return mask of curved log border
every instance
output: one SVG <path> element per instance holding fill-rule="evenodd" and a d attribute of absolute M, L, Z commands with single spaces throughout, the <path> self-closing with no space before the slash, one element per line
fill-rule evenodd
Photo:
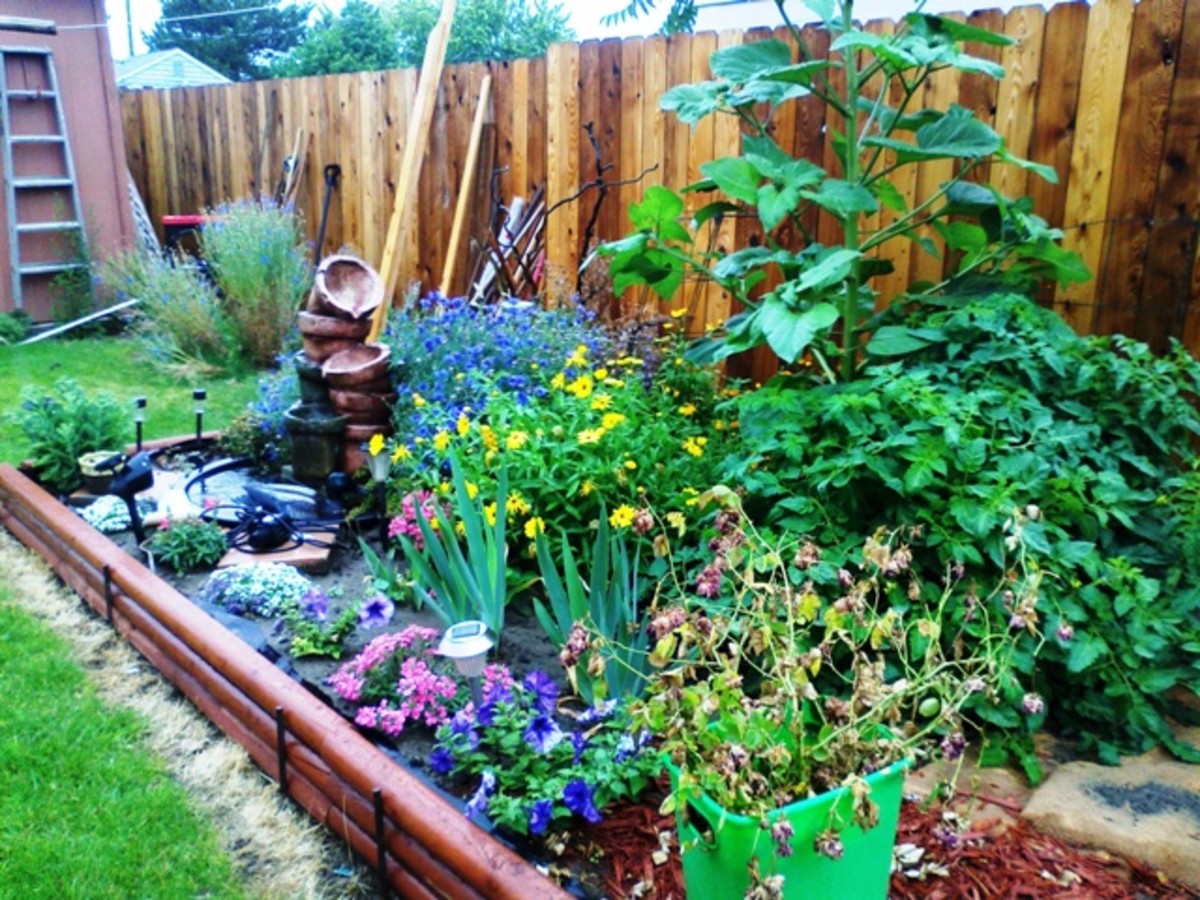
<path fill-rule="evenodd" d="M 0 465 L 0 524 L 48 563 L 62 579 L 99 613 L 228 736 L 243 746 L 259 766 L 310 813 L 386 875 L 385 882 L 404 898 L 488 898 L 522 900 L 568 896 L 516 854 L 468 821 L 418 778 L 380 752 L 340 716 L 167 584 L 10 465 Z"/>

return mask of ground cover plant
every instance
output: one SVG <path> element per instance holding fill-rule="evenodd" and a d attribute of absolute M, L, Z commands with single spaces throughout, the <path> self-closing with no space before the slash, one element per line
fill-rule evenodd
<path fill-rule="evenodd" d="M 204 428 L 223 428 L 244 409 L 257 390 L 253 376 L 209 378 L 201 382 L 177 379 L 137 361 L 129 340 L 123 337 L 106 337 L 63 342 L 53 339 L 26 346 L 0 346 L 0 395 L 8 398 L 0 408 L 0 460 L 17 465 L 29 456 L 30 450 L 17 424 L 7 415 L 16 411 L 18 398 L 24 388 L 34 389 L 39 396 L 50 396 L 55 382 L 68 377 L 89 395 L 109 390 L 127 412 L 121 445 L 135 441 L 133 415 L 135 397 L 147 397 L 145 435 L 148 440 L 194 433 L 195 423 L 191 394 L 193 387 L 204 386 L 208 393 Z"/>
<path fill-rule="evenodd" d="M 6 850 L 0 859 L 0 894 L 44 899 L 78 894 L 83 884 L 89 896 L 203 896 L 229 898 L 244 896 L 227 860 L 219 850 L 213 828 L 191 810 L 184 792 L 142 748 L 146 723 L 130 712 L 104 707 L 87 684 L 82 671 L 70 661 L 64 641 L 17 609 L 7 586 L 0 586 L 0 842 Z"/>

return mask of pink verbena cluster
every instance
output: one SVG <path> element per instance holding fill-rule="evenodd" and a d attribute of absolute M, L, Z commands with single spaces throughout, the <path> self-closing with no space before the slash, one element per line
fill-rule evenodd
<path fill-rule="evenodd" d="M 362 726 L 377 729 L 391 736 L 400 734 L 407 723 L 416 721 L 432 727 L 442 724 L 450 716 L 445 704 L 456 696 L 458 685 L 451 676 L 439 673 L 435 668 L 440 660 L 433 648 L 440 634 L 434 629 L 412 624 L 401 631 L 382 635 L 371 641 L 358 656 L 341 667 L 327 681 L 338 696 L 349 702 L 365 704 L 356 712 L 355 722 Z"/>
<path fill-rule="evenodd" d="M 418 550 L 423 550 L 424 539 L 417 518 L 418 514 L 433 526 L 437 528 L 437 500 L 431 491 L 423 490 L 406 494 L 401 503 L 401 513 L 390 521 L 388 528 L 388 537 L 394 539 L 402 535 L 407 536 Z"/>

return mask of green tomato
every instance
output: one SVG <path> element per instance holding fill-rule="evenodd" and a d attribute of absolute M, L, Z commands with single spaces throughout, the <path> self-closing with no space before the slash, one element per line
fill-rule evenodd
<path fill-rule="evenodd" d="M 928 697 L 919 703 L 918 712 L 922 717 L 929 718 L 935 716 L 940 710 L 941 704 L 939 699 L 935 697 Z"/>

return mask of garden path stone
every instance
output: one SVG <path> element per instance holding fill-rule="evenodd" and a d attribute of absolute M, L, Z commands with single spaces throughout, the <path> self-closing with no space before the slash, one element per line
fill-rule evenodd
<path fill-rule="evenodd" d="M 338 533 L 332 530 L 307 532 L 308 537 L 327 546 L 319 546 L 307 543 L 295 548 L 264 553 L 247 553 L 231 548 L 217 564 L 218 569 L 234 566 L 262 563 L 285 563 L 294 566 L 307 574 L 318 575 L 326 574 L 329 570 L 332 547 Z"/>
<path fill-rule="evenodd" d="M 1170 877 L 1200 890 L 1200 766 L 1179 762 L 1159 749 L 1141 756 L 1123 759 L 1120 766 L 1112 767 L 1086 762 L 1072 762 L 1062 765 L 1033 793 L 1022 815 L 1040 830 L 1063 839 L 1139 859 Z M 1200 729 L 1191 729 L 1193 741 L 1200 733 Z"/>

